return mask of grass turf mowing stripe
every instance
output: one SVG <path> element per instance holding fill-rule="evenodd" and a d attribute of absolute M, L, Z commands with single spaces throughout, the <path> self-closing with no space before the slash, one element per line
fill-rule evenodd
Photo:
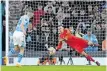
<path fill-rule="evenodd" d="M 20 68 L 13 66 L 2 66 L 2 71 L 106 71 L 106 66 L 23 66 Z"/>

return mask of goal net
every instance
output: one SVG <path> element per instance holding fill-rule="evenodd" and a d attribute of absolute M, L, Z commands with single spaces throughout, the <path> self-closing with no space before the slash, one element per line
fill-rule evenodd
<path fill-rule="evenodd" d="M 43 1 L 45 0 L 32 1 L 34 0 L 28 1 L 23 0 L 21 1 L 9 1 L 9 18 L 8 25 L 9 23 L 8 30 L 8 38 L 9 46 L 6 47 L 7 50 L 6 53 L 12 48 L 14 48 L 13 42 L 12 35 L 15 30 L 17 23 L 21 16 L 25 15 L 28 10 L 32 11 L 34 15 L 32 19 L 30 19 L 30 24 L 31 22 L 32 26 L 29 26 L 26 32 L 27 32 L 26 39 L 26 46 L 23 59 L 22 60 L 22 64 L 25 65 L 37 65 L 38 59 L 43 56 L 46 56 L 48 53 L 48 48 L 52 47 L 56 48 L 56 47 L 58 43 L 58 35 L 59 33 L 58 26 L 62 25 L 65 26 L 69 27 L 69 28 L 71 31 L 71 33 L 80 38 L 83 38 L 92 41 L 93 43 L 97 43 L 101 45 L 97 47 L 90 47 L 85 49 L 85 51 L 94 57 L 106 57 L 106 53 L 105 52 L 107 49 L 101 46 L 105 44 L 101 43 L 106 39 L 106 30 L 107 24 L 106 26 L 107 16 L 107 12 L 106 14 L 107 9 L 107 5 L 106 1 L 102 1 L 84 0 L 78 0 L 74 1 L 66 0 L 68 1 L 59 0 L 55 0 L 51 1 L 47 0 Z M 56 62 L 60 56 L 62 56 L 66 59 L 64 59 L 65 63 L 66 64 L 69 58 L 70 57 L 74 58 L 73 60 L 75 66 L 75 57 L 80 58 L 84 57 L 82 56 L 72 49 L 69 49 L 69 47 L 64 41 L 62 47 L 62 48 L 59 52 L 58 50 L 56 54 L 57 55 L 53 56 L 57 58 Z M 17 59 L 16 56 L 14 56 L 9 58 L 9 65 L 14 65 Z M 89 33 L 90 32 L 97 37 L 96 38 L 90 37 L 83 37 Z M 77 62 L 77 65 L 81 65 L 83 64 L 78 64 Z M 82 59 L 85 60 L 87 59 Z M 78 42 L 77 44 L 79 44 Z M 77 61 L 78 63 L 78 60 Z"/>

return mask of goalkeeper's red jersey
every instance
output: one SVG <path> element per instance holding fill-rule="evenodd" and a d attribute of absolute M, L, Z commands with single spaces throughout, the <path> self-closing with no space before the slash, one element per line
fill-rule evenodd
<path fill-rule="evenodd" d="M 59 38 L 63 39 L 67 39 L 65 41 L 70 47 L 74 49 L 78 52 L 81 53 L 84 49 L 85 48 L 88 46 L 88 41 L 81 38 L 79 38 L 75 36 L 72 34 L 71 33 L 68 29 L 64 29 L 64 32 L 60 33 Z M 60 49 L 62 45 L 62 43 L 61 41 L 58 45 L 57 49 Z"/>

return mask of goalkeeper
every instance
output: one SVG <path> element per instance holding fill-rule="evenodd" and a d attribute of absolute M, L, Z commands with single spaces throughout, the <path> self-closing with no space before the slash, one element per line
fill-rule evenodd
<path fill-rule="evenodd" d="M 59 38 L 59 42 L 57 48 L 56 46 L 56 50 L 57 50 L 61 49 L 62 43 L 62 41 L 65 41 L 68 45 L 74 49 L 79 53 L 83 55 L 87 58 L 87 60 L 91 61 L 95 63 L 99 66 L 100 66 L 100 63 L 97 61 L 96 61 L 89 55 L 85 52 L 84 53 L 84 48 L 86 48 L 88 46 L 100 46 L 97 44 L 93 44 L 92 42 L 85 40 L 81 38 L 75 37 L 75 36 L 71 34 L 70 30 L 65 27 L 60 26 L 59 28 L 58 26 L 58 29 L 60 33 Z"/>

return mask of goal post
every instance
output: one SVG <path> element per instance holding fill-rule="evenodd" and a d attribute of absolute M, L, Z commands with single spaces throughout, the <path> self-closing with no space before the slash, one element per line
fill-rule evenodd
<path fill-rule="evenodd" d="M 0 67 L 2 64 L 2 5 L 0 1 Z"/>
<path fill-rule="evenodd" d="M 6 12 L 6 17 L 5 15 L 6 19 L 6 28 L 5 33 L 6 31 L 6 38 L 5 36 L 6 40 L 6 51 L 5 49 L 6 53 L 5 51 L 6 58 L 8 56 L 9 48 L 9 0 L 7 0 L 5 1 L 6 5 L 6 10 L 5 8 Z M 7 64 L 8 66 L 8 61 Z"/>

